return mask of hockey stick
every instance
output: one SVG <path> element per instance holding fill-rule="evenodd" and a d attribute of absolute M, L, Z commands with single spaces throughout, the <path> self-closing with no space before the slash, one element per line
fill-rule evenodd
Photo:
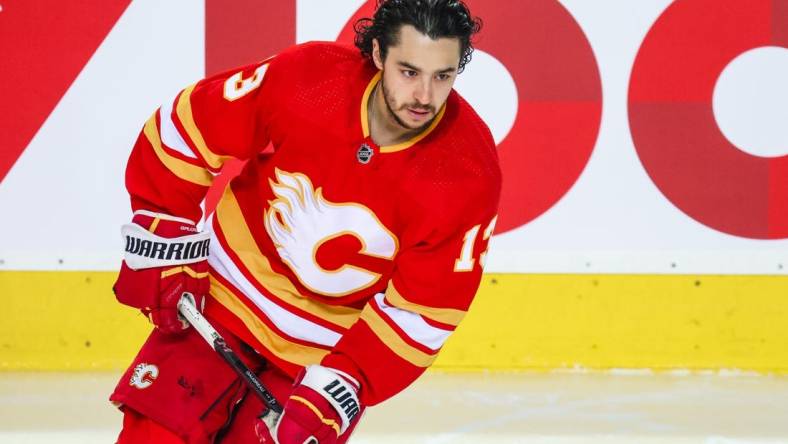
<path fill-rule="evenodd" d="M 194 304 L 194 298 L 192 294 L 185 292 L 178 303 L 178 311 L 195 329 L 205 340 L 244 381 L 263 402 L 267 409 L 260 417 L 272 431 L 283 411 L 282 407 L 271 393 L 264 387 L 255 374 L 249 369 L 226 343 L 224 339 L 196 308 Z"/>

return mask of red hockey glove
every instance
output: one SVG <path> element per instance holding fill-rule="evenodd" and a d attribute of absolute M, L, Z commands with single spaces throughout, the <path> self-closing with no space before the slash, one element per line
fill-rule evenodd
<path fill-rule="evenodd" d="M 209 241 L 209 233 L 198 233 L 194 223 L 186 219 L 145 211 L 136 211 L 131 223 L 123 226 L 122 233 L 126 243 L 125 256 L 118 279 L 113 287 L 117 300 L 122 303 L 140 309 L 163 333 L 176 333 L 188 328 L 188 323 L 179 317 L 176 305 L 185 291 L 193 295 L 196 308 L 202 309 L 209 286 L 207 258 Z"/>
<path fill-rule="evenodd" d="M 295 387 L 286 403 L 282 414 L 273 431 L 260 419 L 256 424 L 256 432 L 262 443 L 267 444 L 335 444 L 338 439 L 351 425 L 361 410 L 357 394 L 360 385 L 351 377 L 343 372 L 319 365 L 312 365 L 302 371 L 295 383 Z"/>

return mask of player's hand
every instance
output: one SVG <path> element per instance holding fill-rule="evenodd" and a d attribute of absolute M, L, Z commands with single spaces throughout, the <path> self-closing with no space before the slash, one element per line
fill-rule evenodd
<path fill-rule="evenodd" d="M 312 365 L 302 371 L 295 383 L 295 387 L 286 403 L 282 415 L 272 431 L 262 420 L 257 420 L 256 431 L 261 443 L 268 444 L 335 444 L 338 439 L 354 422 L 361 410 L 358 396 L 359 384 L 347 374 L 324 366 Z"/>
<path fill-rule="evenodd" d="M 113 290 L 119 302 L 140 309 L 163 333 L 176 333 L 188 328 L 188 323 L 178 316 L 177 303 L 185 291 L 193 295 L 196 308 L 201 310 L 204 305 L 204 298 L 209 289 L 208 268 L 207 261 L 209 237 L 208 233 L 198 233 L 194 223 L 188 220 L 167 215 L 138 210 L 130 224 L 124 225 L 122 231 L 126 246 L 125 258 Z"/>

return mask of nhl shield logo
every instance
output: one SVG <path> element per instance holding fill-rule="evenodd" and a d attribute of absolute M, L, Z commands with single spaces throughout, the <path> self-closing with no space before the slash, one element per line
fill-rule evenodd
<path fill-rule="evenodd" d="M 139 389 L 144 389 L 150 387 L 159 375 L 159 370 L 157 366 L 145 363 L 139 363 L 134 369 L 129 384 Z"/>
<path fill-rule="evenodd" d="M 371 147 L 367 143 L 363 143 L 360 147 L 357 152 L 357 160 L 362 164 L 368 164 L 373 156 L 374 152 Z"/>

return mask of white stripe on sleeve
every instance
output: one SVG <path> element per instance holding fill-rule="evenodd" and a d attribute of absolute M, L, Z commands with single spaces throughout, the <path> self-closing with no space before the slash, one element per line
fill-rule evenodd
<path fill-rule="evenodd" d="M 386 304 L 383 292 L 375 295 L 374 300 L 384 313 L 412 339 L 417 342 L 435 351 L 439 350 L 443 345 L 452 332 L 447 330 L 441 329 L 428 324 L 419 314 L 409 311 L 397 308 Z"/>
<path fill-rule="evenodd" d="M 173 101 L 166 101 L 160 108 L 159 112 L 161 125 L 160 126 L 161 140 L 166 146 L 178 152 L 191 159 L 197 159 L 197 157 L 186 143 L 174 124 L 171 117 L 172 111 Z"/>

